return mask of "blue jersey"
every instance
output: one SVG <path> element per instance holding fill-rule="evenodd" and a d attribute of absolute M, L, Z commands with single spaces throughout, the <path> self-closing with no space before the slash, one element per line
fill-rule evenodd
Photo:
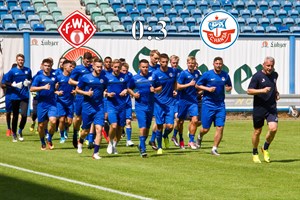
<path fill-rule="evenodd" d="M 108 73 L 112 73 L 112 69 L 108 70 L 106 70 L 105 67 L 102 71 L 106 73 L 104 74 Z"/>
<path fill-rule="evenodd" d="M 127 105 L 131 107 L 132 106 L 131 97 L 130 95 L 127 95 L 127 100 L 126 101 Z M 127 76 L 129 82 L 131 80 L 133 76 L 131 72 L 129 72 L 124 75 L 128 75 Z"/>
<path fill-rule="evenodd" d="M 125 89 L 127 89 L 128 80 L 128 76 L 124 74 L 120 73 L 119 76 L 116 76 L 112 73 L 108 73 L 110 74 L 106 74 L 106 76 L 108 80 L 107 92 L 110 92 L 108 93 L 114 92 L 116 96 L 112 97 L 107 97 L 107 106 L 112 108 L 121 109 L 126 107 L 126 102 L 128 97 L 127 96 L 129 95 L 123 96 L 118 95 Z"/>
<path fill-rule="evenodd" d="M 154 65 L 156 66 L 151 66 L 149 63 L 149 68 L 148 69 L 149 73 L 151 73 L 160 68 L 160 65 L 158 64 Z"/>
<path fill-rule="evenodd" d="M 73 69 L 71 73 L 70 78 L 76 81 L 80 81 L 79 80 L 83 75 L 88 74 L 92 72 L 92 67 L 90 66 L 86 67 L 83 65 L 79 65 L 77 66 Z M 83 98 L 82 95 L 78 94 L 77 93 L 76 98 L 81 98 L 81 99 Z"/>
<path fill-rule="evenodd" d="M 155 102 L 159 104 L 172 105 L 174 105 L 175 101 L 175 99 L 173 96 L 174 85 L 176 81 L 176 72 L 173 68 L 169 67 L 168 66 L 168 70 L 165 72 L 161 71 L 161 69 L 159 68 L 152 73 L 156 76 L 157 76 L 162 86 L 162 90 L 160 93 L 156 93 L 155 96 Z"/>
<path fill-rule="evenodd" d="M 196 103 L 198 102 L 197 97 L 197 89 L 194 87 L 196 86 L 190 86 L 188 87 L 178 91 L 180 91 L 179 95 L 180 102 L 188 104 L 189 103 Z M 200 74 L 198 70 L 194 70 L 194 71 L 192 74 L 188 69 L 181 72 L 177 80 L 178 83 L 181 84 L 185 84 L 190 83 L 193 79 L 197 83 L 200 77 Z"/>
<path fill-rule="evenodd" d="M 74 100 L 74 96 L 71 92 L 76 88 L 74 86 L 69 84 L 68 82 L 70 78 L 69 76 L 65 76 L 64 74 L 59 74 L 61 75 L 57 75 L 58 89 L 56 90 L 61 91 L 63 91 L 63 95 L 57 95 L 57 101 L 61 103 L 62 105 L 67 106 L 73 104 Z"/>
<path fill-rule="evenodd" d="M 6 85 L 5 92 L 5 97 L 6 99 L 10 99 L 12 92 L 12 87 L 8 85 Z M 6 74 L 8 73 L 4 74 L 2 79 L 1 84 L 6 84 L 4 83 L 9 82 L 7 80 L 8 74 Z"/>
<path fill-rule="evenodd" d="M 37 94 L 36 98 L 38 101 L 39 102 L 44 102 L 49 104 L 56 105 L 56 97 L 54 91 L 55 93 L 55 84 L 57 83 L 57 79 L 55 75 L 51 74 L 48 76 L 47 76 L 43 74 L 40 74 L 34 77 L 36 78 L 33 81 L 32 86 L 38 87 L 48 85 L 46 84 L 50 84 L 50 89 L 48 90 L 43 89 L 43 90 L 38 91 Z"/>
<path fill-rule="evenodd" d="M 56 74 L 57 76 L 56 71 L 55 69 L 51 69 L 50 75 L 51 73 L 54 77 Z M 39 70 L 35 76 L 38 75 L 42 74 L 45 72 L 43 70 Z"/>
<path fill-rule="evenodd" d="M 222 70 L 220 74 L 215 74 L 214 70 L 210 70 L 206 72 L 200 77 L 200 78 L 197 83 L 197 85 L 202 85 L 208 87 L 216 87 L 215 91 L 213 92 L 204 91 L 203 94 L 203 100 L 202 100 L 204 104 L 210 104 L 214 107 L 214 104 L 220 105 L 218 104 L 224 104 L 225 94 L 225 85 L 232 86 L 231 80 L 228 73 Z"/>
<path fill-rule="evenodd" d="M 17 68 L 19 67 L 13 67 L 7 74 L 6 83 L 11 83 L 15 82 L 18 83 L 22 82 L 22 85 L 25 79 L 26 79 L 30 81 L 32 80 L 32 74 L 30 69 L 26 67 L 24 67 L 21 69 Z M 29 97 L 29 87 L 25 87 L 24 84 L 21 89 L 14 87 L 12 87 L 11 94 L 11 100 L 17 100 L 28 99 Z"/>
<path fill-rule="evenodd" d="M 105 73 L 100 73 L 100 75 L 96 77 L 92 73 L 84 75 L 79 79 L 78 87 L 82 90 L 85 91 L 89 91 L 91 88 L 93 92 L 93 94 L 91 97 L 84 95 L 84 103 L 93 107 L 98 107 L 102 105 L 103 105 L 103 93 L 104 91 L 107 87 L 107 78 L 105 77 Z"/>
<path fill-rule="evenodd" d="M 154 93 L 150 91 L 150 87 L 152 86 L 155 88 L 160 86 L 160 83 L 157 76 L 153 75 L 150 73 L 149 73 L 145 76 L 143 76 L 139 74 L 134 75 L 132 79 L 130 80 L 128 84 L 128 88 L 135 90 L 140 94 L 140 97 L 137 99 L 135 99 L 135 106 L 143 110 L 149 110 L 153 108 L 154 106 Z"/>
<path fill-rule="evenodd" d="M 56 76 L 57 76 L 63 73 L 63 68 L 59 68 L 55 70 L 55 72 Z"/>

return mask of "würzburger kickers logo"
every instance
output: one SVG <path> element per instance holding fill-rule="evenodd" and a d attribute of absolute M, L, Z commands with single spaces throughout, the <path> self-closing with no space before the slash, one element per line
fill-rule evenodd
<path fill-rule="evenodd" d="M 78 48 L 82 46 L 89 41 L 96 31 L 96 29 L 92 22 L 84 15 L 80 12 L 79 11 L 75 11 L 66 18 L 63 22 L 58 29 L 58 31 L 67 43 L 76 48 Z"/>
<path fill-rule="evenodd" d="M 200 34 L 201 38 L 205 44 L 211 48 L 218 50 L 220 50 L 225 49 L 229 47 L 237 40 L 239 31 L 238 24 L 238 23 L 234 16 L 227 12 L 226 11 L 218 10 L 219 11 L 214 11 L 207 14 L 202 21 L 201 25 L 200 26 Z"/>

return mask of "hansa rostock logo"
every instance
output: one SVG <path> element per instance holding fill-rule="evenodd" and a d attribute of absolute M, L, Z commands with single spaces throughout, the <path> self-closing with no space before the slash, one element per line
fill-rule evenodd
<path fill-rule="evenodd" d="M 87 42 L 89 41 L 96 31 L 96 29 L 91 21 L 84 15 L 80 12 L 79 11 L 75 11 L 67 17 L 57 30 L 67 43 L 68 42 L 72 47 L 78 48 L 82 46 Z"/>
<path fill-rule="evenodd" d="M 219 10 L 208 13 L 201 22 L 200 29 L 200 34 L 201 38 L 205 44 L 211 48 L 218 50 L 222 50 L 227 48 L 229 47 L 237 40 L 239 31 L 237 19 L 229 13 L 225 11 Z"/>

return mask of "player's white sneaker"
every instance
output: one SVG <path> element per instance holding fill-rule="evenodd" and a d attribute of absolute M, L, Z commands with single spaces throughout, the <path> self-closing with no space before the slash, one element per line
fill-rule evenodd
<path fill-rule="evenodd" d="M 82 144 L 78 142 L 77 149 L 77 151 L 80 155 L 82 152 L 82 147 L 83 145 Z"/>
<path fill-rule="evenodd" d="M 93 159 L 97 160 L 101 159 L 101 156 L 100 158 L 99 153 L 94 153 L 92 157 Z"/>
<path fill-rule="evenodd" d="M 107 147 L 107 152 L 108 154 L 112 154 L 113 152 L 113 146 L 110 142 Z"/>
<path fill-rule="evenodd" d="M 131 140 L 127 140 L 126 144 L 127 148 L 129 145 L 130 147 L 134 146 L 134 144 Z"/>

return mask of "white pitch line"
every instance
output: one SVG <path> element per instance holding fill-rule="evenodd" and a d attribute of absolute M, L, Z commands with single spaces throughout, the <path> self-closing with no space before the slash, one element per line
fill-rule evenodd
<path fill-rule="evenodd" d="M 31 170 L 15 166 L 3 163 L 0 162 L 0 166 L 15 169 L 21 171 L 30 173 L 42 176 L 60 180 L 83 186 L 89 187 L 104 191 L 121 195 L 138 199 L 145 200 L 153 200 L 153 199 L 137 195 L 120 191 L 104 187 L 91 184 L 83 182 L 70 179 L 53 175 L 41 172 Z"/>

